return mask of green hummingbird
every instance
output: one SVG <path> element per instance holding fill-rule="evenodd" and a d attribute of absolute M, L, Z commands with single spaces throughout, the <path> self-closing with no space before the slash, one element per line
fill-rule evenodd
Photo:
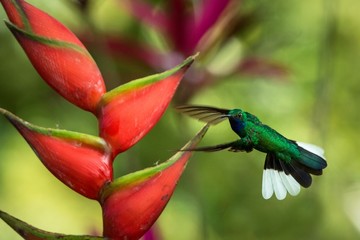
<path fill-rule="evenodd" d="M 209 152 L 218 151 L 226 149 L 235 152 L 241 151 L 250 152 L 254 149 L 266 153 L 265 161 L 262 179 L 262 194 L 263 198 L 268 199 L 275 193 L 276 198 L 280 200 L 284 199 L 288 193 L 293 196 L 299 195 L 300 190 L 300 186 L 307 188 L 311 185 L 312 181 L 311 175 L 322 175 L 322 171 L 327 165 L 324 155 L 324 150 L 317 146 L 311 144 L 298 142 L 288 139 L 270 127 L 264 124 L 254 115 L 239 109 L 224 109 L 206 106 L 197 106 L 186 105 L 182 106 L 178 106 L 177 110 L 205 122 L 210 125 L 215 125 L 227 119 L 228 119 L 232 129 L 240 138 L 240 139 L 227 143 L 214 146 L 208 146 L 189 149 L 182 149 L 186 151 L 202 151 Z"/>

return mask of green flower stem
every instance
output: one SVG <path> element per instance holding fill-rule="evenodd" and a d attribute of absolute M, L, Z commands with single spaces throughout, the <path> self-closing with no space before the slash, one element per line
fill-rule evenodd
<path fill-rule="evenodd" d="M 0 218 L 5 222 L 14 230 L 25 239 L 51 239 L 56 240 L 54 239 L 71 240 L 93 240 L 108 239 L 108 238 L 93 236 L 84 235 L 82 236 L 70 235 L 66 235 L 57 233 L 53 233 L 41 230 L 30 225 L 4 212 L 0 210 Z"/>

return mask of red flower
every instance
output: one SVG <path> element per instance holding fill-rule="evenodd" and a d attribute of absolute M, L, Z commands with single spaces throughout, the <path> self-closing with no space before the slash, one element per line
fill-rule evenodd
<path fill-rule="evenodd" d="M 44 80 L 61 95 L 70 102 L 87 111 L 95 112 L 98 103 L 101 97 L 106 91 L 103 79 L 99 70 L 96 64 L 86 49 L 76 36 L 67 28 L 55 19 L 33 6 L 22 0 L 0 0 L 9 18 L 10 22 L 5 22 L 23 48 L 35 68 Z"/>
<path fill-rule="evenodd" d="M 99 122 L 100 136 L 104 138 L 113 148 L 113 155 L 125 151 L 141 139 L 158 121 L 168 106 L 183 76 L 194 60 L 194 56 L 189 58 L 177 67 L 165 72 L 129 82 L 105 94 L 100 104 L 98 116 Z"/>
<path fill-rule="evenodd" d="M 113 239 L 137 239 L 144 235 L 157 219 L 170 199 L 178 181 L 192 153 L 190 152 L 179 152 L 167 161 L 159 165 L 126 175 L 114 181 L 103 189 L 101 205 L 102 205 L 104 224 L 104 236 Z M 183 148 L 191 148 L 198 144 L 208 129 L 207 125 Z"/>
<path fill-rule="evenodd" d="M 121 177 L 107 185 L 105 185 L 100 194 L 100 202 L 103 210 L 104 230 L 104 237 L 112 239 L 138 239 L 147 232 L 159 216 L 169 201 L 179 179 L 192 153 L 185 151 L 180 151 L 173 156 L 167 161 L 159 165 L 136 172 Z M 100 237 L 84 236 L 72 236 L 54 233 L 45 232 L 29 225 L 1 211 L 0 212 L 0 218 L 2 219 L 21 235 L 27 239 L 53 239 L 63 237 L 68 237 L 68 239 L 100 239 Z M 204 126 L 195 137 L 184 146 L 184 149 L 195 147 L 206 133 L 208 126 Z M 6 115 L 10 114 L 6 111 Z"/>
<path fill-rule="evenodd" d="M 0 108 L 0 112 L 15 126 L 50 172 L 70 188 L 88 198 L 99 201 L 103 209 L 104 236 L 113 239 L 136 239 L 142 236 L 151 226 L 162 212 L 170 198 L 191 154 L 190 152 L 179 152 L 169 160 L 157 166 L 129 174 L 113 181 L 113 168 L 112 163 L 117 154 L 128 149 L 141 139 L 159 120 L 168 106 L 182 78 L 196 57 L 192 55 L 181 64 L 165 72 L 132 81 L 106 93 L 104 83 L 97 66 L 87 51 L 77 38 L 59 22 L 43 12 L 22 0 L 0 0 L 11 20 L 7 24 L 25 51 L 33 65 L 46 82 L 65 98 L 74 104 L 95 114 L 99 121 L 99 137 L 63 130 L 35 126 Z M 94 239 L 89 236 L 69 236 L 41 231 L 22 222 L 0 211 L 0 217 L 27 239 L 51 239 L 63 237 L 70 239 Z M 204 127 L 195 138 L 188 143 L 186 147 L 194 147 L 201 139 L 208 128 Z"/>
<path fill-rule="evenodd" d="M 57 129 L 44 128 L 33 125 L 19 118 L 7 111 L 0 108 L 0 113 L 4 114 L 7 119 L 15 126 L 29 144 L 45 166 L 61 181 L 75 191 L 86 197 L 93 199 L 98 199 L 100 190 L 104 184 L 112 180 L 112 161 L 109 147 L 103 139 L 97 137 L 84 134 Z"/>

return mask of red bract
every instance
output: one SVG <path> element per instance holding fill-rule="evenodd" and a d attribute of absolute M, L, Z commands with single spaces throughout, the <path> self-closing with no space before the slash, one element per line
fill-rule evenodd
<path fill-rule="evenodd" d="M 100 138 L 84 134 L 63 130 L 37 127 L 19 118 L 7 111 L 0 108 L 0 112 L 15 126 L 29 144 L 46 167 L 61 181 L 72 189 L 86 197 L 93 199 L 98 199 L 99 192 L 105 183 L 112 180 L 112 169 L 109 149 L 104 141 Z"/>
<path fill-rule="evenodd" d="M 95 112 L 99 100 L 106 90 L 102 76 L 96 64 L 86 49 L 74 34 L 58 21 L 40 10 L 22 0 L 0 0 L 10 20 L 7 25 L 21 45 L 35 68 L 44 80 L 60 94 L 70 102 L 87 111 Z"/>
<path fill-rule="evenodd" d="M 187 59 L 180 65 L 163 73 L 132 81 L 117 88 L 105 94 L 101 102 L 98 115 L 99 121 L 100 136 L 106 140 L 113 147 L 113 154 L 115 155 L 128 149 L 141 139 L 158 121 L 168 106 L 175 92 L 180 81 L 191 64 L 194 60 L 195 56 Z"/>
<path fill-rule="evenodd" d="M 167 161 L 159 165 L 126 175 L 116 180 L 105 187 L 102 196 L 102 204 L 104 224 L 104 236 L 113 239 L 139 239 L 150 228 L 162 212 L 169 200 L 192 152 L 179 152 Z M 184 149 L 193 148 L 202 139 L 208 128 L 206 125 L 193 139 L 184 146 Z"/>

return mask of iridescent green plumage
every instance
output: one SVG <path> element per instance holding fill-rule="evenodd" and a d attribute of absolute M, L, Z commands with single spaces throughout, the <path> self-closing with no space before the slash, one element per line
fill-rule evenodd
<path fill-rule="evenodd" d="M 285 137 L 270 127 L 264 124 L 255 116 L 250 113 L 237 109 L 228 110 L 205 106 L 181 106 L 176 109 L 182 112 L 198 119 L 212 125 L 217 124 L 224 120 L 228 119 L 232 130 L 241 138 L 235 141 L 210 147 L 201 147 L 194 149 L 187 149 L 193 151 L 217 151 L 227 149 L 234 152 L 241 151 L 249 152 L 255 149 L 262 152 L 267 153 L 264 169 L 265 170 L 263 178 L 272 178 L 274 191 L 279 199 L 283 199 L 286 195 L 286 189 L 291 195 L 295 195 L 299 192 L 291 189 L 297 185 L 293 183 L 292 177 L 297 182 L 304 187 L 309 187 L 312 181 L 311 174 L 316 175 L 321 175 L 323 170 L 327 165 L 323 156 L 323 152 L 320 148 L 308 144 L 306 145 L 298 143 Z M 272 190 L 268 188 L 264 187 L 267 183 L 263 181 L 263 194 L 264 198 L 269 198 L 272 194 Z M 280 178 L 281 184 L 273 182 Z M 271 177 L 266 175 L 271 173 Z M 266 172 L 269 168 L 270 173 Z"/>

